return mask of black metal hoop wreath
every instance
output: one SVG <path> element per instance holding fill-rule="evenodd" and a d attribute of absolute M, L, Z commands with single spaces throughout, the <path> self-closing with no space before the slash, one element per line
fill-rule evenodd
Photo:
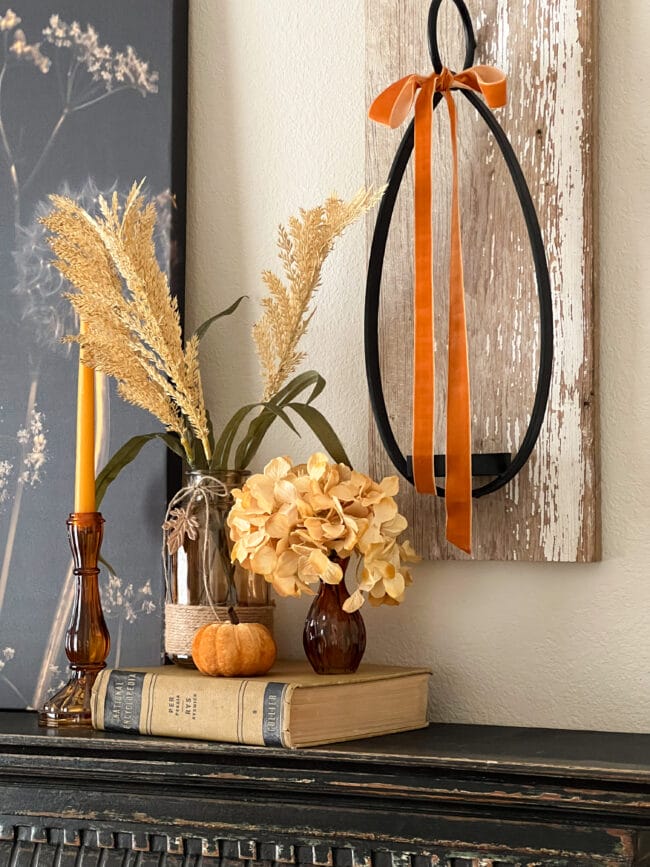
<path fill-rule="evenodd" d="M 514 457 L 506 453 L 472 455 L 472 475 L 477 476 L 495 475 L 492 480 L 472 490 L 472 497 L 477 498 L 494 492 L 512 480 L 526 463 L 538 439 L 545 413 L 550 387 L 553 357 L 553 317 L 550 281 L 544 246 L 536 211 L 520 165 L 509 141 L 499 123 L 484 102 L 472 91 L 459 88 L 487 125 L 499 148 L 509 170 L 525 220 L 535 268 L 540 319 L 540 356 L 536 392 L 529 425 L 518 450 Z M 414 147 L 414 121 L 411 121 L 398 149 L 389 174 L 388 184 L 380 204 L 371 246 L 366 286 L 364 329 L 366 372 L 371 406 L 383 445 L 397 471 L 412 484 L 414 480 L 410 457 L 404 456 L 396 440 L 388 417 L 381 379 L 378 332 L 380 292 L 386 244 L 396 200 L 407 165 Z M 437 25 L 439 11 L 443 0 L 433 0 L 429 9 L 428 22 L 429 51 L 435 72 L 440 73 L 443 67 L 438 46 Z M 462 18 L 466 49 L 464 69 L 474 65 L 476 42 L 469 10 L 462 0 L 452 0 Z M 435 475 L 444 476 L 444 456 L 435 456 Z M 432 108 L 437 108 L 443 94 L 435 93 Z M 445 488 L 437 485 L 438 496 L 444 496 Z"/>

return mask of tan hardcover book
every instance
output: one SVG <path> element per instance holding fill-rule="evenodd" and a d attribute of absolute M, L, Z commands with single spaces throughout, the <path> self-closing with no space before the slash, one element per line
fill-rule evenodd
<path fill-rule="evenodd" d="M 306 662 L 279 661 L 265 676 L 252 678 L 207 677 L 194 670 L 171 666 L 143 669 L 106 669 L 98 675 L 92 693 L 93 727 L 109 731 L 136 732 L 153 735 L 295 748 L 355 739 L 426 727 L 429 671 L 425 669 L 364 665 L 354 674 L 334 675 L 316 675 Z"/>

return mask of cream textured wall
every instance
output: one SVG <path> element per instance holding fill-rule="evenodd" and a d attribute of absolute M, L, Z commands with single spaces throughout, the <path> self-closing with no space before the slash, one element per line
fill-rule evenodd
<path fill-rule="evenodd" d="M 601 51 L 601 367 L 604 560 L 600 564 L 430 563 L 420 565 L 403 607 L 367 611 L 368 660 L 428 664 L 433 669 L 431 714 L 435 720 L 639 731 L 650 731 L 650 250 L 650 169 L 647 146 L 650 136 L 650 95 L 641 77 L 650 43 L 650 6 L 643 0 L 600 0 Z M 333 189 L 346 196 L 363 183 L 365 122 L 363 0 L 191 0 L 191 62 L 188 314 L 192 326 L 242 292 L 251 296 L 245 311 L 205 341 L 205 381 L 211 408 L 218 420 L 259 393 L 256 364 L 248 336 L 261 292 L 259 270 L 275 265 L 275 226 L 300 206 L 314 205 Z M 329 263 L 307 347 L 311 363 L 329 380 L 320 402 L 347 445 L 354 463 L 365 468 L 367 412 L 362 353 L 362 313 L 365 255 L 364 233 L 359 225 L 340 242 Z M 280 600 L 276 619 L 283 653 L 298 656 L 305 600 Z M 315 443 L 278 429 L 260 460 L 278 452 L 304 457 Z"/>

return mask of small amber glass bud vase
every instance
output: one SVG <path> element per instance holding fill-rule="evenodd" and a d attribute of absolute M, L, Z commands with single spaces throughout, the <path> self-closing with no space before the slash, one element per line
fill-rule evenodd
<path fill-rule="evenodd" d="M 365 651 L 366 643 L 366 628 L 359 610 L 349 613 L 344 610 L 343 603 L 350 597 L 345 582 L 345 571 L 349 560 L 332 557 L 333 561 L 339 564 L 343 571 L 343 576 L 339 584 L 330 584 L 321 580 L 319 591 L 308 612 L 303 631 L 303 646 L 308 660 L 317 674 L 332 674 L 353 673 L 357 671 Z"/>
<path fill-rule="evenodd" d="M 65 650 L 70 663 L 71 677 L 67 684 L 46 703 L 39 713 L 39 726 L 91 726 L 91 690 L 98 672 L 104 668 L 110 648 L 110 638 L 102 610 L 98 579 L 99 571 L 98 562 L 103 533 L 104 520 L 100 512 L 75 512 L 70 515 L 67 522 L 68 536 L 74 562 L 75 593 L 71 616 L 66 635 Z"/>

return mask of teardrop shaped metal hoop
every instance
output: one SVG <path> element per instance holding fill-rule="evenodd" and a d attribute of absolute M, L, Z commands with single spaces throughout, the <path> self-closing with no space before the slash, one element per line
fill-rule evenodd
<path fill-rule="evenodd" d="M 444 65 L 440 55 L 437 32 L 437 20 L 443 0 L 432 0 L 428 15 L 428 43 L 431 60 L 436 73 L 440 73 Z M 464 69 L 473 66 L 476 47 L 476 41 L 470 13 L 463 0 L 452 0 L 461 18 L 465 40 L 465 50 Z"/>
<path fill-rule="evenodd" d="M 507 136 L 491 111 L 474 91 L 460 89 L 488 126 L 507 165 L 524 217 L 535 268 L 540 320 L 540 349 L 538 374 L 535 397 L 528 427 L 517 452 L 505 469 L 488 482 L 472 490 L 472 497 L 478 498 L 496 491 L 513 479 L 526 463 L 538 439 L 546 409 L 551 381 L 553 357 L 553 314 L 550 281 L 544 245 L 536 212 L 523 172 Z M 378 336 L 380 292 L 386 246 L 396 200 L 414 145 L 414 122 L 412 120 L 398 149 L 389 174 L 388 183 L 380 204 L 371 246 L 366 286 L 364 332 L 366 373 L 371 405 L 381 440 L 394 466 L 405 479 L 413 484 L 413 474 L 409 462 L 400 449 L 390 423 L 382 387 Z M 475 40 L 469 12 L 463 0 L 452 0 L 462 17 L 466 41 L 465 69 L 474 63 Z M 429 12 L 429 47 L 434 68 L 439 72 L 442 67 L 437 41 L 437 17 L 442 0 L 433 0 Z M 434 111 L 443 96 L 437 92 L 433 101 Z M 444 496 L 445 488 L 437 485 L 437 495 Z"/>

